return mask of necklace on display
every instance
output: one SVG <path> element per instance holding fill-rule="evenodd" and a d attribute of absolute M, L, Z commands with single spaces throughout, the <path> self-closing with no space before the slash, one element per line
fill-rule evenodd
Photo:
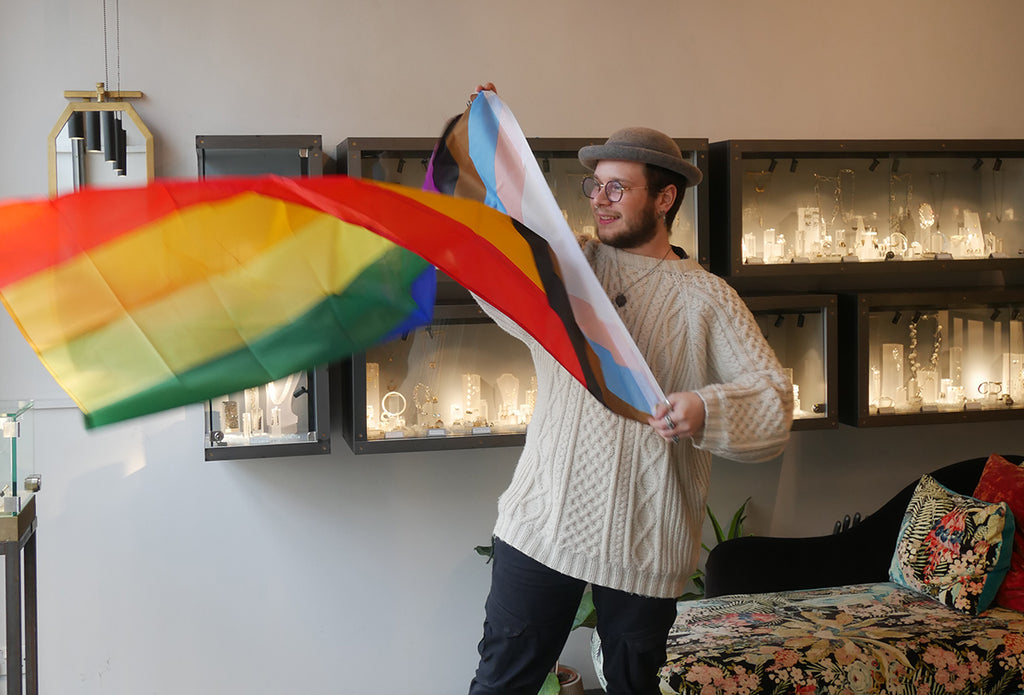
<path fill-rule="evenodd" d="M 815 182 L 814 187 L 815 199 L 821 221 L 822 227 L 826 229 L 833 229 L 838 219 L 842 224 L 853 220 L 855 207 L 855 172 L 850 169 L 839 169 L 835 177 L 830 177 L 814 173 Z M 833 197 L 834 201 L 831 220 L 826 222 L 821 203 L 821 182 L 833 184 Z M 843 178 L 845 174 L 849 182 L 844 190 Z M 845 205 L 848 192 L 849 206 Z"/>
<path fill-rule="evenodd" d="M 890 174 L 890 231 L 911 232 L 909 221 L 914 217 L 911 210 L 912 204 L 913 192 L 911 173 L 902 175 Z M 897 192 L 899 184 L 904 184 L 904 191 L 902 207 L 898 201 Z M 904 219 L 909 220 L 905 226 Z"/>
<path fill-rule="evenodd" d="M 293 392 L 300 374 L 294 373 L 287 377 L 284 383 L 284 387 L 278 394 L 276 381 L 271 381 L 266 384 L 266 391 L 268 398 L 273 405 L 279 406 L 283 403 L 287 396 Z"/>
<path fill-rule="evenodd" d="M 625 288 L 621 290 L 614 298 L 614 302 L 617 307 L 621 308 L 626 305 L 627 301 L 626 294 L 631 289 L 658 269 L 658 268 L 672 252 L 671 246 L 669 249 L 653 267 Z M 616 268 L 621 286 L 621 271 L 618 264 L 618 257 L 616 254 Z"/>
<path fill-rule="evenodd" d="M 1005 183 L 1000 172 L 994 169 L 992 172 L 993 184 L 993 198 L 995 218 L 998 224 L 1002 222 L 1004 211 L 1003 205 L 1004 201 L 1004 187 Z"/>
<path fill-rule="evenodd" d="M 938 232 L 941 228 L 941 217 L 945 194 L 945 172 L 933 172 L 929 174 L 929 187 L 934 208 L 933 210 L 934 214 L 935 230 Z"/>
<path fill-rule="evenodd" d="M 756 215 L 759 227 L 764 228 L 764 209 L 765 205 L 762 200 L 769 188 L 773 175 L 772 171 L 764 170 L 753 172 L 744 172 L 751 179 L 754 194 L 753 199 L 753 213 Z"/>

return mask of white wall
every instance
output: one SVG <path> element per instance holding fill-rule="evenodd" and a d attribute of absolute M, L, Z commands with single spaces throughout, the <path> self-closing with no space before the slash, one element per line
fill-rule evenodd
<path fill-rule="evenodd" d="M 680 138 L 1020 138 L 1024 95 L 1015 77 L 1024 56 L 1018 37 L 1024 6 L 1016 0 L 863 0 L 859 1 L 621 0 L 489 2 L 482 0 L 339 2 L 333 0 L 120 2 L 121 87 L 147 93 L 136 107 L 155 135 L 158 176 L 194 177 L 196 134 L 320 133 L 328 150 L 348 136 L 434 136 L 478 81 L 494 80 L 529 136 L 600 136 L 629 123 L 656 126 Z M 85 433 L 75 411 L 56 407 L 36 414 L 36 467 L 45 474 L 39 509 L 41 682 L 46 693 L 367 693 L 398 681 L 395 691 L 435 694 L 463 692 L 474 666 L 488 571 L 471 547 L 487 539 L 496 498 L 511 476 L 517 450 L 354 457 L 337 436 L 330 457 L 205 464 L 199 410 L 186 409 Z M 797 433 L 783 458 L 755 467 L 716 461 L 711 505 L 723 516 L 752 494 L 750 528 L 763 534 L 823 533 L 844 513 L 869 512 L 916 475 L 948 461 L 997 450 L 1022 452 L 1019 423 Z M 45 137 L 65 104 L 64 89 L 89 89 L 104 76 L 101 0 L 95 0 L 0 1 L 0 126 L 7 135 L 0 165 L 0 198 L 44 195 L 46 190 Z M 36 397 L 52 405 L 63 397 L 4 316 L 0 321 L 0 397 Z M 587 670 L 585 634 L 575 635 L 564 660 Z"/>

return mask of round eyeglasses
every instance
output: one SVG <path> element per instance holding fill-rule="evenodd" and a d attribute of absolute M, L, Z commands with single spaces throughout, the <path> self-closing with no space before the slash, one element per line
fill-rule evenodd
<path fill-rule="evenodd" d="M 610 202 L 619 202 L 626 191 L 637 189 L 646 189 L 648 186 L 635 186 L 627 187 L 622 185 L 620 181 L 614 180 L 602 184 L 592 177 L 585 177 L 582 182 L 582 188 L 584 195 L 588 198 L 595 199 L 603 188 L 605 195 Z"/>

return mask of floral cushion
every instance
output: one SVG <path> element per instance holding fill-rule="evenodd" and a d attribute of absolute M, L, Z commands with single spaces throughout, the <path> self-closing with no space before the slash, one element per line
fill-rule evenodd
<path fill-rule="evenodd" d="M 661 672 L 661 692 L 685 695 L 763 694 L 767 695 L 844 694 L 934 695 L 960 693 L 998 695 L 1024 692 L 1024 615 L 1004 608 L 993 608 L 979 617 L 948 609 L 928 597 L 890 582 L 777 593 L 736 595 L 679 603 L 679 614 L 668 639 L 668 660 Z"/>
<path fill-rule="evenodd" d="M 952 492 L 938 483 L 928 474 L 920 479 L 909 504 L 897 538 L 896 550 L 891 563 L 889 577 L 892 581 L 930 596 L 952 608 L 977 615 L 991 604 L 1009 567 L 1015 521 L 1006 503 L 989 503 Z"/>
<path fill-rule="evenodd" d="M 984 501 L 993 502 L 1006 501 L 1015 519 L 1014 541 L 1009 570 L 1002 583 L 996 596 L 995 604 L 1009 608 L 1024 611 L 1024 467 L 1013 464 L 997 454 L 992 454 L 987 461 L 973 496 Z"/>

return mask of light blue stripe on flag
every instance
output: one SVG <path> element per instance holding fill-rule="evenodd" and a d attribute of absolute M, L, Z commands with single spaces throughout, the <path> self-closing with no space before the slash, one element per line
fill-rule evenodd
<path fill-rule="evenodd" d="M 640 378 L 634 371 L 616 362 L 611 352 L 601 345 L 588 338 L 586 338 L 598 358 L 605 383 L 609 390 L 619 398 L 635 408 L 643 412 L 650 412 L 649 404 L 644 392 L 639 386 Z"/>
<path fill-rule="evenodd" d="M 499 129 L 499 124 L 492 109 L 488 107 L 485 99 L 475 99 L 469 113 L 468 138 L 469 151 L 473 164 L 485 187 L 486 192 L 484 202 L 488 206 L 508 215 L 507 210 L 497 195 L 497 187 L 495 163 Z"/>

